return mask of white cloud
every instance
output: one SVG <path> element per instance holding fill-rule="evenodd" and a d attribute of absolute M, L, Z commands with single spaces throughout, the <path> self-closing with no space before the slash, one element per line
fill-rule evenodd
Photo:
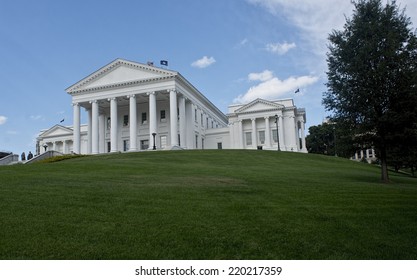
<path fill-rule="evenodd" d="M 1 125 L 5 124 L 8 118 L 5 116 L 0 115 L 0 125 Z"/>
<path fill-rule="evenodd" d="M 204 57 L 198 60 L 194 61 L 191 65 L 191 66 L 199 68 L 205 68 L 216 62 L 216 61 L 213 57 L 209 57 L 205 56 Z"/>
<path fill-rule="evenodd" d="M 286 53 L 290 50 L 296 47 L 296 44 L 294 43 L 289 43 L 286 42 L 282 43 L 270 43 L 266 45 L 266 50 L 272 53 L 282 55 Z"/>
<path fill-rule="evenodd" d="M 282 97 L 287 94 L 292 93 L 299 88 L 305 87 L 313 84 L 318 81 L 318 77 L 312 76 L 290 77 L 284 80 L 280 80 L 279 78 L 274 76 L 272 72 L 268 70 L 266 70 L 260 73 L 252 73 L 247 76 L 250 81 L 260 81 L 260 83 L 250 88 L 245 94 L 241 95 L 234 99 L 233 103 L 246 103 L 251 101 L 257 98 L 270 99 L 277 99 Z"/>
<path fill-rule="evenodd" d="M 10 130 L 6 132 L 6 134 L 11 135 L 17 135 L 18 133 L 19 132 L 12 130 Z"/>
<path fill-rule="evenodd" d="M 313 51 L 320 56 L 325 56 L 327 49 L 327 39 L 332 30 L 341 30 L 346 20 L 345 16 L 349 18 L 352 14 L 354 7 L 351 1 L 343 0 L 289 0 L 246 0 L 250 3 L 265 8 L 267 11 L 276 16 L 284 17 L 295 26 L 300 29 L 304 41 L 308 42 Z M 401 9 L 406 7 L 406 13 L 412 20 L 415 28 L 417 24 L 417 1 L 413 0 L 398 0 L 397 3 Z"/>
<path fill-rule="evenodd" d="M 264 70 L 263 72 L 259 73 L 250 73 L 248 76 L 249 81 L 261 81 L 263 82 L 269 80 L 273 78 L 273 72 L 269 70 Z"/>
<path fill-rule="evenodd" d="M 42 116 L 40 115 L 31 115 L 30 118 L 32 120 L 36 120 L 34 121 L 42 119 Z"/>

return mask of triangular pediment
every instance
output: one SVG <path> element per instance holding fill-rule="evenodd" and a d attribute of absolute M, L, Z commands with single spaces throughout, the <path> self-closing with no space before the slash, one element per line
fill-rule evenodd
<path fill-rule="evenodd" d="M 283 105 L 279 104 L 259 98 L 241 107 L 234 112 L 237 113 L 241 113 L 258 112 L 276 110 L 283 109 L 284 107 Z"/>
<path fill-rule="evenodd" d="M 53 137 L 66 135 L 74 133 L 72 132 L 74 131 L 70 128 L 59 125 L 56 125 L 43 132 L 38 136 L 41 137 Z"/>
<path fill-rule="evenodd" d="M 178 72 L 163 69 L 156 67 L 120 59 L 118 59 L 98 70 L 72 86 L 65 90 L 69 93 L 76 92 L 109 86 L 125 85 L 127 83 L 145 81 L 156 80 L 174 77 Z"/>

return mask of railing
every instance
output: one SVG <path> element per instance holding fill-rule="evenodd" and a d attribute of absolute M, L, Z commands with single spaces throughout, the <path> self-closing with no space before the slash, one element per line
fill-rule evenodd
<path fill-rule="evenodd" d="M 10 154 L 10 155 L 4 157 L 0 159 L 0 165 L 10 165 L 10 164 L 18 162 L 19 158 L 19 155 L 14 154 Z"/>
<path fill-rule="evenodd" d="M 48 151 L 35 157 L 23 163 L 28 164 L 35 162 L 45 159 L 57 156 L 62 156 L 63 154 L 63 153 L 55 151 Z"/>

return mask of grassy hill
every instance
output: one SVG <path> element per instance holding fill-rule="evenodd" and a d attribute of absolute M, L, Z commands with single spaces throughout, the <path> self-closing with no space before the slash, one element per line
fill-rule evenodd
<path fill-rule="evenodd" d="M 0 167 L 0 259 L 417 259 L 417 179 L 391 173 L 392 184 L 379 184 L 379 168 L 338 158 L 293 153 L 261 151 L 214 150 L 206 151 L 147 152 L 91 156 L 56 162 Z"/>

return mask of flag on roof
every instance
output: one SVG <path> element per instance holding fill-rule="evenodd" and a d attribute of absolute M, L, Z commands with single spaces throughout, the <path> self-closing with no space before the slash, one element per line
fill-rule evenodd
<path fill-rule="evenodd" d="M 168 61 L 166 60 L 162 60 L 161 59 L 160 64 L 164 66 L 168 66 Z"/>

